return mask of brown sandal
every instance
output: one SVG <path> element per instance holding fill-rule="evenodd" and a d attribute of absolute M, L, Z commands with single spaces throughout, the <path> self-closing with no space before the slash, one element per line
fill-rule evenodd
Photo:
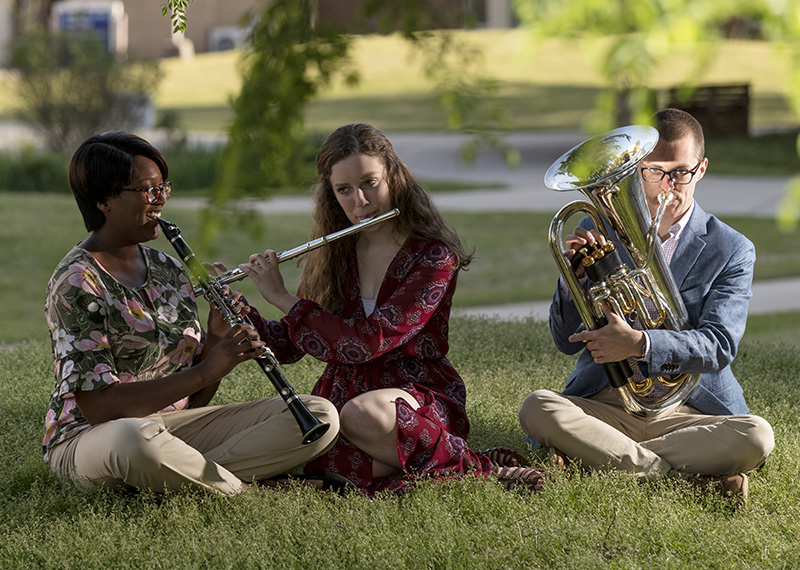
<path fill-rule="evenodd" d="M 548 451 L 549 459 L 551 463 L 555 468 L 559 470 L 563 470 L 569 467 L 571 462 L 570 458 L 557 448 L 551 446 Z"/>
<path fill-rule="evenodd" d="M 495 447 L 485 450 L 475 452 L 479 455 L 487 456 L 490 460 L 493 466 L 506 467 L 526 467 L 531 465 L 529 458 L 521 453 L 509 448 L 503 447 Z"/>
<path fill-rule="evenodd" d="M 523 467 L 494 466 L 492 472 L 506 490 L 514 490 L 520 488 L 526 488 L 533 492 L 537 492 L 543 489 L 545 482 L 545 472 L 539 469 Z"/>

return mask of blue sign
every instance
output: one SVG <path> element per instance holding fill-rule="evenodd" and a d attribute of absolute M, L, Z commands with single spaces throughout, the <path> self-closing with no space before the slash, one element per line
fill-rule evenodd
<path fill-rule="evenodd" d="M 111 25 L 112 27 L 111 14 L 108 12 L 80 10 L 73 12 L 61 12 L 58 23 L 61 30 L 72 33 L 90 33 L 96 36 L 106 47 L 109 51 L 111 48 L 110 41 Z"/>

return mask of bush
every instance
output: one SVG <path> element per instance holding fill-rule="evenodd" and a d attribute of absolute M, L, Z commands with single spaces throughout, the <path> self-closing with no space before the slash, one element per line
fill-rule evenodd
<path fill-rule="evenodd" d="M 185 192 L 196 192 L 201 190 L 203 194 L 212 186 L 218 175 L 222 152 L 222 148 L 216 147 L 181 147 L 161 149 L 169 164 L 169 178 L 176 192 L 181 195 Z"/>
<path fill-rule="evenodd" d="M 0 152 L 0 191 L 17 192 L 69 192 L 68 179 L 68 167 L 71 154 L 63 152 L 25 147 L 17 151 Z M 169 177 L 179 195 L 187 193 L 206 194 L 218 178 L 224 147 L 192 146 L 179 141 L 160 147 L 169 164 Z M 297 193 L 307 191 L 315 179 L 314 152 L 307 152 L 301 158 L 304 166 L 300 175 L 296 176 L 287 188 L 275 189 L 276 193 Z M 309 136 L 309 147 L 318 147 L 321 141 L 319 136 Z"/>
<path fill-rule="evenodd" d="M 8 152 L 0 153 L 0 191 L 19 192 L 62 192 L 69 193 L 68 176 L 69 154 L 42 150 L 27 147 L 17 152 Z M 182 193 L 186 191 L 194 192 L 207 190 L 213 183 L 217 174 L 221 153 L 221 149 L 196 147 L 164 151 L 170 167 L 170 180 Z"/>
<path fill-rule="evenodd" d="M 16 192 L 69 192 L 67 173 L 68 169 L 69 158 L 65 153 L 39 151 L 31 147 L 26 147 L 15 153 L 8 152 L 0 153 L 0 190 Z"/>
<path fill-rule="evenodd" d="M 18 97 L 22 103 L 21 118 L 41 133 L 49 149 L 66 150 L 75 148 L 84 140 L 95 133 L 113 129 L 126 124 L 136 124 L 142 101 L 146 101 L 160 81 L 161 73 L 157 62 L 134 62 L 120 61 L 108 53 L 96 37 L 41 31 L 27 33 L 11 45 L 9 66 L 18 76 Z"/>

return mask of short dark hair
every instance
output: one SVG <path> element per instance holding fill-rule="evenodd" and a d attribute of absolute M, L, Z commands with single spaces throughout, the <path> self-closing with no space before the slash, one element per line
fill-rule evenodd
<path fill-rule="evenodd" d="M 92 136 L 81 144 L 72 156 L 69 167 L 69 184 L 83 218 L 87 231 L 92 232 L 102 227 L 105 222 L 105 215 L 96 205 L 120 194 L 123 188 L 131 182 L 133 160 L 136 155 L 151 159 L 158 167 L 164 180 L 168 179 L 168 165 L 162 153 L 144 139 L 134 134 L 118 131 L 113 131 Z"/>
<path fill-rule="evenodd" d="M 689 113 L 680 109 L 670 108 L 666 108 L 655 113 L 656 127 L 659 133 L 659 140 L 669 143 L 677 141 L 689 135 L 694 141 L 698 155 L 697 157 L 700 161 L 705 155 L 704 133 L 701 124 Z"/>

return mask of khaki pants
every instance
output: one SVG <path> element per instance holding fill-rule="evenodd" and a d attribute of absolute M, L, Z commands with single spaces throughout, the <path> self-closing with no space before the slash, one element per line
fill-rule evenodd
<path fill-rule="evenodd" d="M 765 419 L 752 415 L 713 416 L 703 414 L 686 404 L 664 418 L 648 419 L 636 418 L 625 411 L 615 389 L 607 387 L 590 398 L 571 397 L 547 390 L 535 390 L 524 401 L 520 410 L 520 421 L 525 432 L 544 446 L 557 448 L 570 457 L 579 459 L 585 467 L 596 469 L 616 469 L 630 472 L 643 479 L 651 479 L 673 470 L 688 474 L 723 475 L 750 471 L 764 462 L 774 446 L 773 430 Z"/>
<path fill-rule="evenodd" d="M 153 414 L 143 418 L 124 418 L 97 424 L 49 450 L 50 467 L 55 473 L 73 480 L 82 488 L 94 487 L 151 489 L 155 491 L 177 490 L 185 486 L 206 489 L 226 495 L 233 495 L 242 490 L 242 482 L 265 479 L 284 473 L 326 452 L 335 443 L 339 429 L 338 413 L 330 402 L 320 397 L 302 395 L 301 399 L 319 420 L 330 424 L 328 431 L 314 443 L 303 444 L 300 429 L 283 400 L 278 397 L 247 402 Z"/>

